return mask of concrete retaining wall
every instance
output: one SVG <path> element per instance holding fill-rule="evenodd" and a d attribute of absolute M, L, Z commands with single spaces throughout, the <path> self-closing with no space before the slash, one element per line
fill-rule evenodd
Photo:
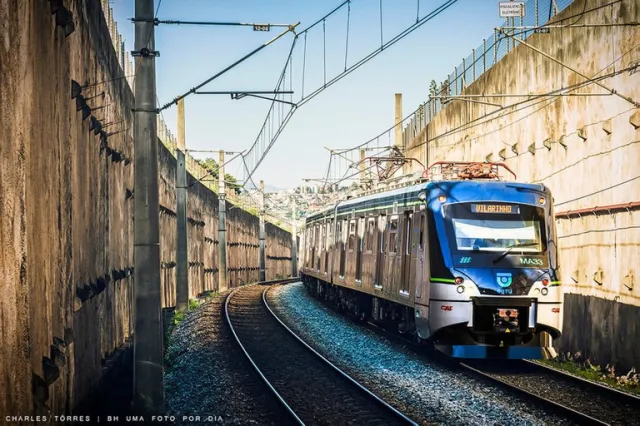
<path fill-rule="evenodd" d="M 501 104 L 504 108 L 457 100 L 451 101 L 410 144 L 409 156 L 420 159 L 425 164 L 443 160 L 468 161 L 503 161 L 517 173 L 519 180 L 545 183 L 553 190 L 556 212 L 640 201 L 640 177 L 638 170 L 640 155 L 640 113 L 638 108 L 617 96 L 604 96 L 539 97 L 527 101 L 527 97 L 479 99 Z M 637 279 L 640 254 L 640 211 L 632 209 L 608 213 L 557 218 L 560 237 L 562 283 L 567 294 L 564 321 L 564 336 L 557 344 L 564 350 L 581 351 L 597 363 L 615 362 L 623 371 L 640 364 L 640 342 L 636 323 L 640 313 L 640 284 Z M 640 29 L 632 26 L 553 28 L 550 34 L 537 34 L 527 38 L 527 43 L 590 77 L 611 76 L 600 82 L 639 103 L 640 99 L 640 72 L 632 67 L 640 61 Z M 466 89 L 463 94 L 543 94 L 557 89 L 574 87 L 586 79 L 523 45 L 517 47 Z M 579 24 L 638 22 L 640 18 L 640 4 L 627 0 L 606 6 L 608 0 L 587 1 L 586 12 L 579 20 Z M 574 23 L 585 7 L 584 0 L 577 0 L 553 20 L 564 25 Z M 602 94 L 607 92 L 593 83 L 571 93 L 578 94 Z"/>
<path fill-rule="evenodd" d="M 0 275 L 0 411 L 3 415 L 66 414 L 98 388 L 106 360 L 132 336 L 133 202 L 130 196 L 133 189 L 132 92 L 116 55 L 99 0 L 66 0 L 62 3 L 73 13 L 74 32 L 66 38 L 47 0 L 19 1 L 0 1 Z M 197 183 L 189 190 L 189 240 L 191 296 L 216 287 L 217 195 Z M 229 265 L 239 269 L 229 273 L 233 286 L 258 279 L 257 218 L 237 208 L 228 213 Z M 174 276 L 175 218 L 170 215 L 174 209 L 175 160 L 161 144 L 160 167 L 162 261 L 165 265 L 163 280 L 163 306 L 171 306 L 175 301 Z M 276 227 L 267 227 L 267 255 L 284 259 L 267 261 L 269 279 L 289 270 L 290 236 Z M 89 130 L 90 117 L 84 119 L 71 96 L 71 80 L 92 85 L 82 92 L 88 99 L 94 117 L 100 120 L 109 134 L 101 147 L 100 137 Z"/>

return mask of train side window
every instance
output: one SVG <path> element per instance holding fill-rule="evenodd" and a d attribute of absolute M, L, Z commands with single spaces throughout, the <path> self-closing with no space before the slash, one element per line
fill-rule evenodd
<path fill-rule="evenodd" d="M 343 239 L 342 241 L 346 247 L 347 240 L 348 234 L 348 220 L 344 219 L 346 220 L 343 220 Z"/>
<path fill-rule="evenodd" d="M 348 239 L 349 237 L 348 245 L 348 249 L 351 251 L 355 250 L 356 240 L 356 221 L 352 220 L 349 225 L 349 234 Z"/>
<path fill-rule="evenodd" d="M 398 221 L 398 217 L 392 217 L 390 222 L 389 231 L 389 243 L 388 252 L 395 254 L 397 251 L 397 243 Z"/>
<path fill-rule="evenodd" d="M 406 231 L 405 235 L 406 243 L 406 255 L 410 255 L 411 253 L 411 247 L 410 243 L 411 239 L 411 231 L 412 233 L 411 224 L 411 216 L 410 214 L 405 217 L 406 223 Z"/>
<path fill-rule="evenodd" d="M 367 252 L 372 252 L 374 247 L 374 238 L 375 222 L 375 218 L 369 218 L 368 221 L 368 228 L 366 236 L 366 248 Z"/>

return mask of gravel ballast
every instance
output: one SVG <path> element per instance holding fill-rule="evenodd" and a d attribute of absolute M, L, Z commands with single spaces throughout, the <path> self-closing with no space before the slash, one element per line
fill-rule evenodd
<path fill-rule="evenodd" d="M 257 375 L 236 342 L 224 318 L 224 302 L 229 292 L 217 295 L 195 310 L 188 313 L 183 321 L 175 327 L 171 335 L 166 357 L 170 362 L 165 377 L 165 395 L 168 415 L 174 415 L 176 424 L 198 423 L 195 418 L 199 415 L 201 423 L 277 425 L 290 424 L 290 419 L 283 411 L 282 407 Z"/>
<path fill-rule="evenodd" d="M 336 314 L 310 296 L 301 283 L 271 288 L 268 301 L 279 317 L 308 343 L 357 380 L 410 417 L 425 424 L 501 424 L 505 425 L 570 424 L 568 420 L 539 408 L 499 387 L 462 374 L 450 371 L 389 340 Z"/>
<path fill-rule="evenodd" d="M 640 419 L 640 399 L 602 387 L 558 373 L 534 363 L 517 363 L 513 365 L 508 365 L 487 361 L 478 361 L 469 363 L 473 367 L 522 389 L 558 403 L 612 425 L 620 425 L 633 424 Z"/>

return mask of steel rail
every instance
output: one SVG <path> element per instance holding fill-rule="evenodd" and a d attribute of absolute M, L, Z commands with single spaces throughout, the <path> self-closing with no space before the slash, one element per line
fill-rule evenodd
<path fill-rule="evenodd" d="M 556 374 L 574 381 L 589 386 L 594 386 L 604 390 L 605 393 L 609 393 L 618 397 L 626 398 L 640 405 L 640 396 L 636 395 L 611 387 L 571 374 L 571 373 L 531 360 L 523 360 L 521 361 L 548 371 L 554 374 Z"/>
<path fill-rule="evenodd" d="M 609 424 L 573 409 L 518 387 L 508 382 L 475 368 L 455 359 L 445 357 L 434 350 L 429 351 L 428 347 L 420 346 L 416 342 L 398 334 L 389 331 L 370 321 L 363 322 L 352 314 L 348 313 L 339 312 L 333 304 L 329 304 L 325 302 L 321 302 L 323 305 L 328 307 L 334 312 L 347 317 L 352 320 L 377 333 L 391 339 L 396 340 L 397 343 L 405 345 L 418 354 L 426 356 L 435 361 L 444 365 L 455 366 L 459 366 L 470 371 L 475 374 L 487 379 L 529 398 L 531 398 L 543 405 L 551 406 L 563 414 L 571 417 L 580 419 L 584 424 L 605 425 Z M 611 390 L 640 401 L 640 397 L 634 396 L 621 391 L 604 386 L 534 362 L 528 361 L 532 364 L 539 365 L 569 376 L 570 377 Z"/>
<path fill-rule="evenodd" d="M 564 414 L 569 416 L 578 418 L 586 424 L 601 425 L 609 425 L 609 424 L 583 413 L 561 404 L 536 394 L 523 389 L 499 378 L 468 365 L 463 362 L 459 362 L 458 365 L 484 378 L 497 383 L 502 386 L 533 399 L 537 400 L 546 405 L 550 405 Z"/>
<path fill-rule="evenodd" d="M 227 297 L 225 301 L 225 317 L 235 339 L 248 360 L 262 380 L 272 392 L 278 400 L 295 420 L 301 425 L 306 425 L 302 421 L 267 379 L 251 357 L 240 340 L 234 328 L 229 315 L 229 307 L 228 309 L 229 302 L 235 293 L 243 287 L 238 287 L 231 292 Z"/>
<path fill-rule="evenodd" d="M 266 299 L 266 295 L 270 288 L 274 286 L 269 286 L 262 292 L 262 301 L 267 309 L 278 323 L 286 330 L 298 341 L 311 352 L 321 359 L 325 363 L 343 377 L 375 400 L 384 407 L 388 409 L 401 419 L 411 425 L 419 426 L 417 423 L 399 411 L 374 393 L 365 387 L 342 370 L 310 346 L 280 319 L 270 307 Z"/>

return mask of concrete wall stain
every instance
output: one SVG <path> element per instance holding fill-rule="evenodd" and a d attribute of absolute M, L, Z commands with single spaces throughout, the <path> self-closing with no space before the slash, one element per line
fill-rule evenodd
<path fill-rule="evenodd" d="M 101 382 L 103 363 L 132 338 L 133 256 L 133 163 L 124 159 L 133 159 L 133 96 L 114 48 L 99 0 L 64 0 L 64 6 L 72 12 L 75 30 L 68 38 L 56 24 L 49 0 L 0 1 L 0 215 L 0 369 L 0 412 L 7 415 L 58 414 L 68 413 L 96 391 Z M 188 205 L 189 229 L 189 273 L 191 297 L 217 288 L 217 195 L 190 177 Z M 176 160 L 160 142 L 160 202 L 164 209 L 160 216 L 163 307 L 175 305 L 175 222 L 175 196 L 174 189 Z M 258 218 L 235 207 L 228 214 L 229 265 L 235 268 L 228 274 L 234 286 L 258 280 Z M 267 279 L 290 274 L 290 234 L 276 227 L 267 225 Z M 71 97 L 71 80 L 92 85 L 81 93 L 88 98 L 105 93 L 86 101 L 102 124 L 111 123 L 106 140 L 90 130 L 90 118 L 84 118 Z"/>

